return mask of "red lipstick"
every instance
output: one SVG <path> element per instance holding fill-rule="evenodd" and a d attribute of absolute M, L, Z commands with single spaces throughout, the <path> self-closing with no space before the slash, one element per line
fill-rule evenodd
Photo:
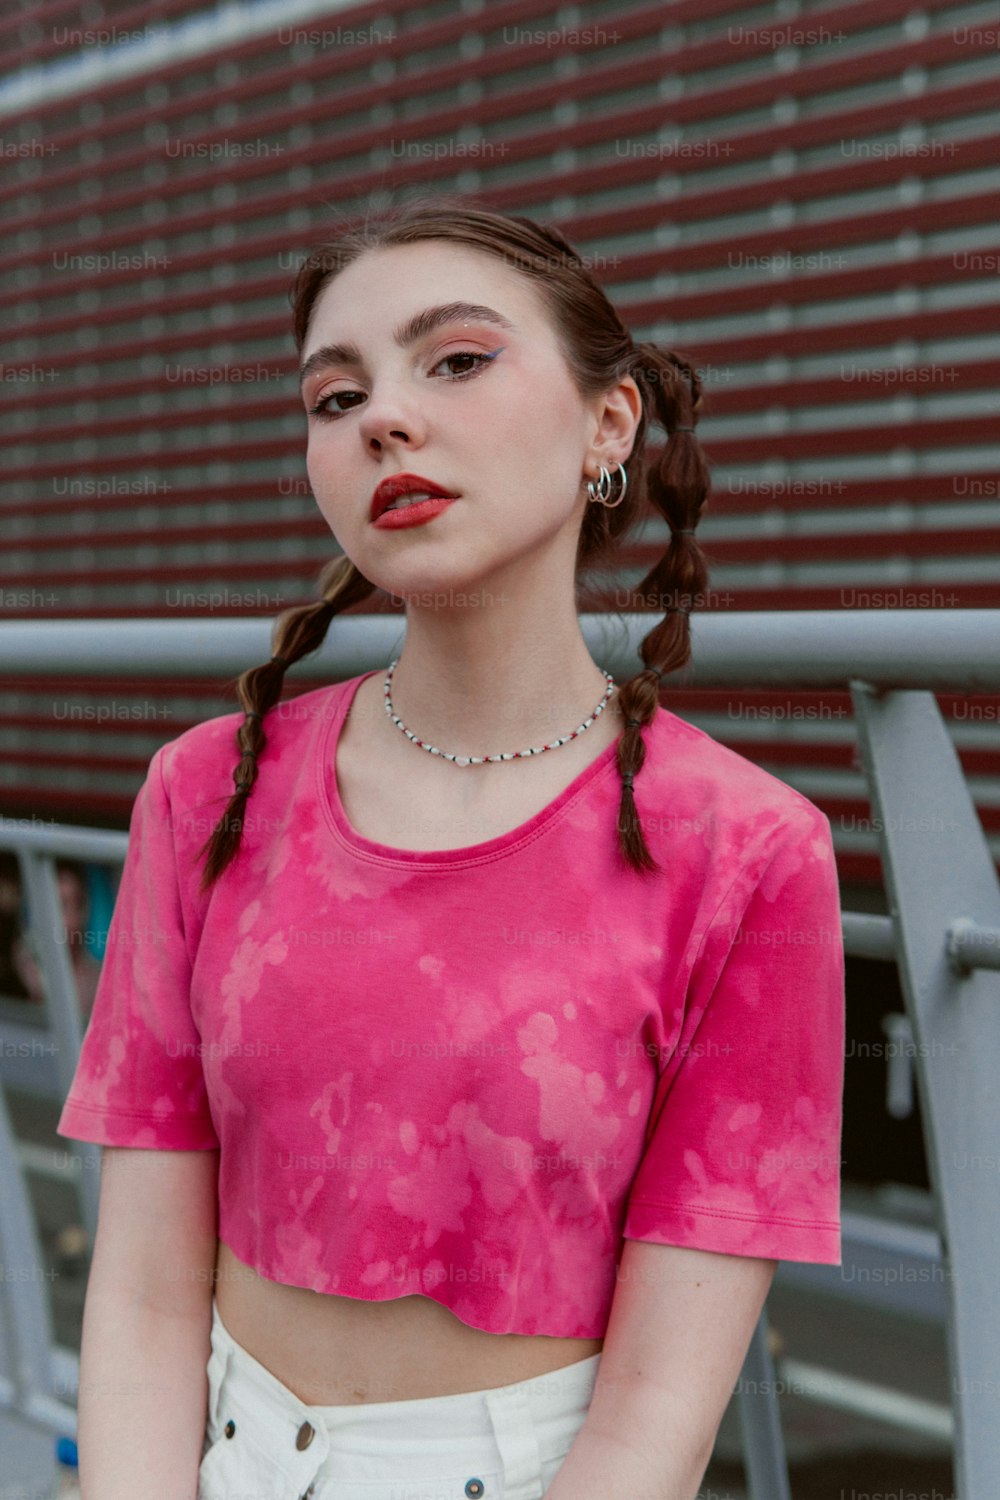
<path fill-rule="evenodd" d="M 374 492 L 370 507 L 370 520 L 375 523 L 394 502 L 408 495 L 425 495 L 431 497 L 435 504 L 442 499 L 448 501 L 458 498 L 434 482 L 412 473 L 403 472 L 382 480 Z M 438 512 L 441 506 L 432 511 L 428 509 L 432 500 L 427 500 L 405 507 L 405 511 L 421 512 L 425 519 Z M 392 512 L 394 516 L 402 514 L 404 509 L 397 509 Z"/>
<path fill-rule="evenodd" d="M 380 529 L 402 529 L 423 524 L 442 512 L 454 502 L 451 497 L 436 497 L 425 501 L 415 502 L 402 509 L 385 511 L 371 524 Z"/>

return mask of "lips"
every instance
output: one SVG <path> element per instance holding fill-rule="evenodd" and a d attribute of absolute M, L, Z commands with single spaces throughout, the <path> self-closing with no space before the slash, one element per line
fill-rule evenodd
<path fill-rule="evenodd" d="M 375 490 L 370 507 L 370 520 L 375 520 L 396 500 L 408 495 L 420 494 L 449 499 L 459 498 L 435 483 L 418 475 L 410 473 L 401 473 L 383 480 Z"/>

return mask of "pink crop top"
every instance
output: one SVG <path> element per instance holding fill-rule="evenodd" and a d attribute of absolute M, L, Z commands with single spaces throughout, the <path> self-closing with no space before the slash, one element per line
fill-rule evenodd
<path fill-rule="evenodd" d="M 266 1280 L 372 1301 L 424 1294 L 481 1331 L 584 1338 L 604 1337 L 624 1238 L 745 1256 L 840 1264 L 840 1159 L 845 1011 L 839 896 L 829 819 L 804 796 L 663 707 L 644 733 L 648 752 L 634 791 L 647 842 L 662 870 L 639 875 L 621 862 L 615 828 L 621 786 L 612 743 L 547 806 L 515 829 L 482 843 L 433 852 L 396 849 L 361 837 L 347 820 L 333 773 L 338 732 L 363 676 L 307 692 L 272 708 L 237 859 L 204 897 L 197 854 L 231 794 L 239 710 L 195 725 L 155 752 L 133 808 L 128 848 L 95 1002 L 58 1134 L 111 1146 L 219 1152 L 219 1239 Z"/>

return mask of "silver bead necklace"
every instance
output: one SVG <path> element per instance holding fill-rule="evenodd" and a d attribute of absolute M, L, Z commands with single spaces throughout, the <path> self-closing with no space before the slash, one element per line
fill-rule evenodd
<path fill-rule="evenodd" d="M 399 658 L 395 658 L 389 666 L 384 683 L 384 696 L 386 713 L 392 721 L 411 741 L 431 754 L 439 756 L 461 766 L 507 761 L 536 755 L 561 747 L 587 730 L 603 711 L 615 687 L 614 678 L 602 669 L 608 685 L 602 698 L 588 718 L 572 732 L 544 745 L 515 752 L 507 752 L 483 757 L 458 755 L 446 752 L 421 740 L 406 726 L 393 709 L 390 694 L 390 683 Z"/>

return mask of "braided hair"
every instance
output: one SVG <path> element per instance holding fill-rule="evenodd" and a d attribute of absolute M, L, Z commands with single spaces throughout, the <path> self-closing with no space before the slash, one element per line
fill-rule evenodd
<path fill-rule="evenodd" d="M 685 356 L 648 342 L 636 345 L 636 361 L 629 369 L 643 397 L 644 423 L 652 413 L 669 437 L 656 463 L 632 459 L 648 500 L 666 521 L 670 536 L 665 551 L 633 591 L 635 607 L 664 616 L 640 643 L 639 654 L 646 668 L 623 684 L 618 695 L 626 725 L 617 749 L 617 762 L 622 781 L 618 828 L 623 853 L 634 869 L 658 869 L 643 837 L 634 800 L 633 784 L 644 763 L 646 751 L 641 729 L 655 720 L 662 677 L 688 663 L 691 655 L 689 615 L 707 588 L 707 567 L 695 534 L 709 488 L 707 465 L 694 429 L 703 394 L 699 373 Z M 641 422 L 633 448 L 634 455 L 646 432 Z M 634 481 L 629 463 L 625 463 L 630 485 Z"/>

